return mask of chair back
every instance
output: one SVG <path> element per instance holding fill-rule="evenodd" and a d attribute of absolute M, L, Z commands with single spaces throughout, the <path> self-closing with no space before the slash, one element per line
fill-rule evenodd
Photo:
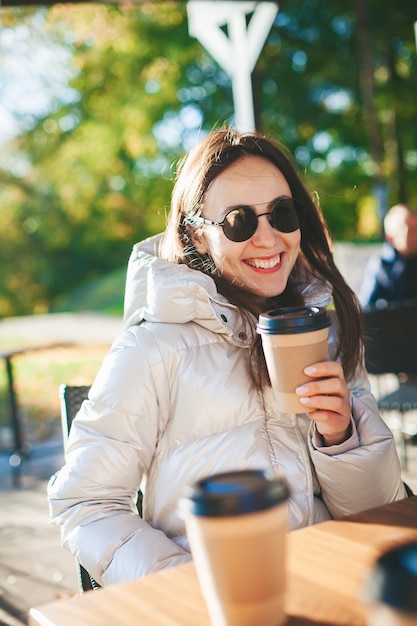
<path fill-rule="evenodd" d="M 61 411 L 61 421 L 64 441 L 64 445 L 66 445 L 72 423 L 84 400 L 88 398 L 90 386 L 73 386 L 61 384 L 59 388 L 59 392 Z M 81 564 L 77 563 L 80 591 L 83 592 L 100 588 L 100 586 Z"/>
<path fill-rule="evenodd" d="M 84 400 L 88 398 L 88 394 L 91 386 L 72 386 L 64 384 L 61 384 L 59 388 L 59 392 L 61 411 L 61 418 L 62 428 L 65 444 L 69 434 L 72 422 L 79 410 Z"/>
<path fill-rule="evenodd" d="M 367 369 L 370 374 L 397 374 L 406 373 L 413 376 L 417 375 L 417 299 L 410 299 L 402 302 L 387 304 L 385 308 L 371 307 L 364 308 L 364 325 L 365 359 Z"/>

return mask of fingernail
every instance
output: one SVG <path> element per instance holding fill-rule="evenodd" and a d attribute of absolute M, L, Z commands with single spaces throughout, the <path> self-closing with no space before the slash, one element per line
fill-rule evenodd
<path fill-rule="evenodd" d="M 314 374 L 317 370 L 317 368 L 313 365 L 309 366 L 308 366 L 304 369 L 304 373 L 307 375 Z"/>
<path fill-rule="evenodd" d="M 310 398 L 308 397 L 301 397 L 300 399 L 299 397 L 299 402 L 303 404 L 309 404 L 310 400 Z"/>
<path fill-rule="evenodd" d="M 295 390 L 298 395 L 305 395 L 303 394 L 307 393 L 307 387 L 303 385 L 296 388 Z"/>

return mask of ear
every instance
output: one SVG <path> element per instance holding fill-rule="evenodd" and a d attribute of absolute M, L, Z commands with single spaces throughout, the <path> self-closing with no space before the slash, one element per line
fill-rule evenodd
<path fill-rule="evenodd" d="M 394 243 L 395 237 L 392 236 L 392 235 L 385 233 L 385 237 L 386 241 L 394 247 L 395 247 Z"/>
<path fill-rule="evenodd" d="M 191 225 L 187 225 L 187 233 L 193 244 L 197 252 L 202 255 L 207 254 L 208 248 L 203 236 L 201 233 L 201 228 L 200 230 L 192 227 Z"/>

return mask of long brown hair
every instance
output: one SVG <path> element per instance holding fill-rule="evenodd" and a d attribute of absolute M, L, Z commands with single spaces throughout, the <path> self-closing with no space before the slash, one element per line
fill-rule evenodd
<path fill-rule="evenodd" d="M 292 306 L 302 304 L 304 300 L 298 287 L 298 277 L 302 274 L 309 279 L 329 284 L 333 292 L 333 299 L 340 329 L 336 358 L 340 358 L 347 380 L 352 379 L 358 366 L 362 361 L 362 321 L 360 305 L 355 294 L 345 281 L 335 264 L 330 246 L 331 238 L 320 208 L 313 201 L 310 193 L 301 181 L 291 157 L 279 143 L 260 133 L 243 133 L 227 127 L 209 134 L 179 163 L 167 227 L 161 242 L 161 256 L 171 262 L 182 263 L 212 276 L 216 283 L 218 291 L 242 311 L 257 316 L 260 312 L 279 306 Z M 284 176 L 291 190 L 292 197 L 300 201 L 305 207 L 305 217 L 301 227 L 301 252 L 289 278 L 285 291 L 276 297 L 266 299 L 258 297 L 233 285 L 218 274 L 209 254 L 199 254 L 193 244 L 190 224 L 185 221 L 186 216 L 199 214 L 210 183 L 231 164 L 248 155 L 261 156 L 276 166 Z M 269 382 L 259 337 L 254 333 L 253 346 L 251 354 L 251 370 L 255 385 L 260 389 Z"/>

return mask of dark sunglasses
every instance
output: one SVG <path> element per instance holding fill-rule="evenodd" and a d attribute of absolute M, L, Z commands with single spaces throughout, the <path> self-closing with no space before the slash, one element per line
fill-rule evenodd
<path fill-rule="evenodd" d="M 206 224 L 222 227 L 225 236 L 230 240 L 236 242 L 242 242 L 251 238 L 256 232 L 258 225 L 258 221 L 261 216 L 268 216 L 269 221 L 271 226 L 282 233 L 290 233 L 299 229 L 303 221 L 305 214 L 305 208 L 298 200 L 290 198 L 281 198 L 276 201 L 271 211 L 257 215 L 253 207 L 248 205 L 237 206 L 230 210 L 225 216 L 222 222 L 212 221 L 200 216 L 187 216 L 184 222 L 192 224 Z"/>

